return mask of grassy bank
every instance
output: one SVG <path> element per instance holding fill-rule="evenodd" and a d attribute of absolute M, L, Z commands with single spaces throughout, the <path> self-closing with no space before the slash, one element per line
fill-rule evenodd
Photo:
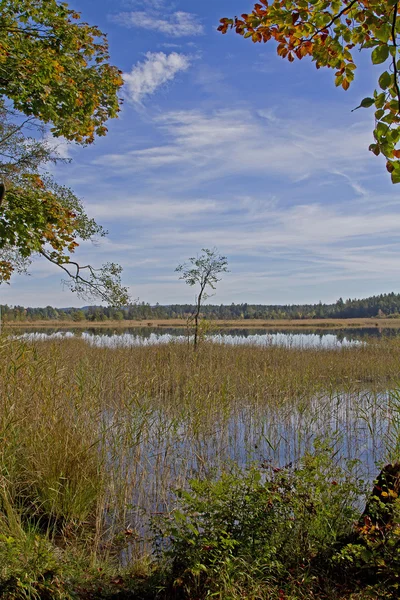
<path fill-rule="evenodd" d="M 397 456 L 400 426 L 399 383 L 400 343 L 393 340 L 331 350 L 270 347 L 232 347 L 204 343 L 196 354 L 184 344 L 122 349 L 94 348 L 77 339 L 30 344 L 2 339 L 0 350 L 0 471 L 0 590 L 9 598 L 115 597 L 120 592 L 136 598 L 242 598 L 362 598 L 371 582 L 368 576 L 381 577 L 374 566 L 354 553 L 342 556 L 337 542 L 351 535 L 353 524 L 363 502 L 364 480 L 371 481 L 379 463 Z M 344 587 L 334 578 L 339 565 L 347 573 Z"/>
<path fill-rule="evenodd" d="M 400 319 L 370 318 L 353 318 L 351 319 L 332 319 L 272 320 L 254 319 L 218 320 L 206 321 L 213 327 L 221 329 L 226 328 L 235 329 L 239 328 L 244 329 L 293 329 L 297 328 L 312 329 L 338 329 L 361 328 L 400 329 Z M 187 328 L 187 321 L 183 319 L 151 320 L 136 321 L 131 320 L 107 321 L 64 321 L 58 320 L 28 321 L 10 321 L 4 323 L 4 328 L 34 328 L 38 327 L 61 328 L 86 328 L 90 327 L 119 329 L 124 328 L 160 327 Z"/>

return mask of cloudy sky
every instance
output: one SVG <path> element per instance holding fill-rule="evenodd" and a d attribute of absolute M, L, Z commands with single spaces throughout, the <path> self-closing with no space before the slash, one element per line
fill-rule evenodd
<path fill-rule="evenodd" d="M 124 266 L 124 281 L 133 297 L 151 303 L 191 302 L 195 293 L 176 277 L 175 265 L 207 248 L 216 246 L 229 260 L 230 273 L 225 275 L 212 302 L 286 303 L 334 301 L 341 297 L 361 297 L 400 289 L 400 186 L 392 186 L 383 162 L 367 151 L 372 139 L 372 111 L 362 109 L 351 113 L 364 96 L 371 95 L 381 69 L 362 56 L 353 87 L 347 92 L 334 88 L 332 71 L 317 70 L 310 61 L 288 63 L 277 57 L 274 45 L 256 45 L 233 34 L 223 36 L 216 31 L 220 18 L 251 10 L 250 0 L 73 0 L 72 6 L 82 12 L 83 18 L 108 33 L 112 60 L 124 73 L 123 108 L 119 119 L 109 123 L 109 134 L 89 148 L 61 147 L 74 161 L 56 169 L 57 180 L 72 187 L 84 201 L 87 211 L 109 230 L 109 238 L 95 245 L 83 244 L 77 252 L 77 259 L 97 265 L 111 260 Z M 0 303 L 34 305 L 80 306 L 83 302 L 62 287 L 59 271 L 40 259 L 33 265 L 30 277 L 15 277 L 11 286 L 1 286 Z"/>

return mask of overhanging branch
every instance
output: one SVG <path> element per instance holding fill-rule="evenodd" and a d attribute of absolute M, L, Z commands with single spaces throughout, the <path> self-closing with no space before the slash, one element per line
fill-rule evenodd
<path fill-rule="evenodd" d="M 394 75 L 394 83 L 396 90 L 398 102 L 399 110 L 400 113 L 400 91 L 398 79 L 397 58 L 397 50 L 396 31 L 396 27 L 398 12 L 398 2 L 396 2 L 394 6 L 392 24 L 392 39 L 394 50 L 394 54 L 392 60 Z"/>

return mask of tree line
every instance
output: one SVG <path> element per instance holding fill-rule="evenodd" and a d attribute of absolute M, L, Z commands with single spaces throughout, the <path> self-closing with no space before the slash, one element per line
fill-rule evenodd
<path fill-rule="evenodd" d="M 315 304 L 272 305 L 241 303 L 242 304 L 218 305 L 208 304 L 201 307 L 201 317 L 212 320 L 283 319 L 367 318 L 400 317 L 400 294 L 388 293 L 361 299 L 340 299 L 332 304 L 319 303 Z M 132 320 L 187 319 L 194 313 L 196 306 L 189 304 L 153 305 L 143 302 L 138 302 L 125 307 L 117 308 L 106 306 L 87 306 L 79 309 L 73 308 L 56 308 L 49 306 L 42 308 L 27 308 L 20 306 L 1 305 L 2 318 L 5 322 L 51 320 L 62 321 L 78 321 L 99 322 L 119 320 Z"/>

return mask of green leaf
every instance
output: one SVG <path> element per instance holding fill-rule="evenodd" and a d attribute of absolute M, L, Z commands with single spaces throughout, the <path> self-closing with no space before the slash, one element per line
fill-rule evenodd
<path fill-rule="evenodd" d="M 372 144 L 369 146 L 369 150 L 375 154 L 377 157 L 380 153 L 379 145 L 377 144 Z"/>
<path fill-rule="evenodd" d="M 367 108 L 371 107 L 374 103 L 374 99 L 369 97 L 367 97 L 363 99 L 360 104 L 360 107 Z"/>
<path fill-rule="evenodd" d="M 386 71 L 382 73 L 378 80 L 379 84 L 382 89 L 386 89 L 390 86 L 392 81 L 392 77 L 389 72 Z"/>
<path fill-rule="evenodd" d="M 375 37 L 379 40 L 385 43 L 389 41 L 391 34 L 391 29 L 389 25 L 385 24 L 375 30 Z"/>
<path fill-rule="evenodd" d="M 389 112 L 382 118 L 381 119 L 382 122 L 387 124 L 390 125 L 394 123 L 396 118 L 396 116 L 392 114 L 394 113 Z"/>
<path fill-rule="evenodd" d="M 391 173 L 391 179 L 393 184 L 395 184 L 400 183 L 400 171 L 396 171 L 396 170 Z"/>
<path fill-rule="evenodd" d="M 373 65 L 374 64 L 380 64 L 384 62 L 388 59 L 389 55 L 389 47 L 386 45 L 380 45 L 375 48 L 372 52 L 371 56 Z"/>
<path fill-rule="evenodd" d="M 386 99 L 386 94 L 382 92 L 382 93 L 377 96 L 375 100 L 375 104 L 378 109 L 383 107 L 385 103 Z"/>
<path fill-rule="evenodd" d="M 353 110 L 352 112 L 359 109 L 360 108 L 368 108 L 372 106 L 375 102 L 375 100 L 374 98 L 366 97 L 361 102 L 359 106 L 354 109 Z"/>
<path fill-rule="evenodd" d="M 391 173 L 391 179 L 393 184 L 395 184 L 400 183 L 400 163 L 398 162 L 391 162 L 392 166 L 394 167 Z"/>

